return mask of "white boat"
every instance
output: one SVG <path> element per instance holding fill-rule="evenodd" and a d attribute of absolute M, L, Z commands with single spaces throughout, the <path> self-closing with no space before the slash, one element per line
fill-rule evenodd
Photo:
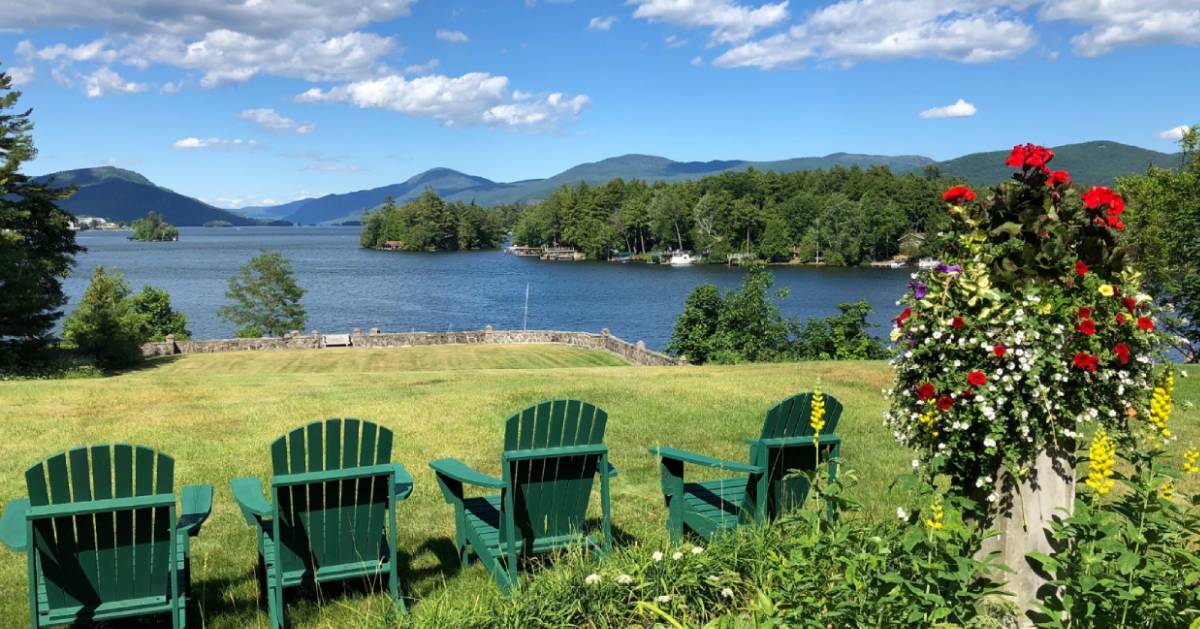
<path fill-rule="evenodd" d="M 940 263 L 940 261 L 932 258 L 923 258 L 919 260 L 918 265 L 919 269 L 928 270 L 936 268 Z"/>
<path fill-rule="evenodd" d="M 901 261 L 893 260 L 887 264 L 887 268 L 894 269 L 900 269 L 906 267 L 905 263 Z"/>
<path fill-rule="evenodd" d="M 672 254 L 672 255 L 669 261 L 670 266 L 689 266 L 695 263 L 695 259 L 689 252 L 677 251 Z"/>

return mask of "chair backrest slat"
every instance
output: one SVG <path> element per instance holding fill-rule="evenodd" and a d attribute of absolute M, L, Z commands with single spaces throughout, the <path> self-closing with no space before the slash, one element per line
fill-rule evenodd
<path fill-rule="evenodd" d="M 779 402 L 767 412 L 761 438 L 772 440 L 770 445 L 751 446 L 751 462 L 767 467 L 768 491 L 768 512 L 773 518 L 783 512 L 803 505 L 809 490 L 808 479 L 798 475 L 793 478 L 784 478 L 794 471 L 811 471 L 816 469 L 818 462 L 828 460 L 830 446 L 822 445 L 819 452 L 813 441 L 814 432 L 811 423 L 812 393 L 799 393 Z M 843 410 L 841 403 L 833 396 L 824 393 L 825 413 L 821 435 L 833 435 Z M 758 500 L 755 487 L 752 482 L 748 489 L 753 500 Z"/>
<path fill-rule="evenodd" d="M 94 608 L 102 604 L 117 603 L 137 598 L 163 597 L 164 603 L 170 592 L 168 574 L 174 556 L 173 541 L 174 516 L 172 507 L 135 507 L 116 510 L 97 504 L 100 500 L 173 493 L 173 459 L 149 448 L 100 444 L 56 454 L 26 470 L 26 481 L 32 506 L 67 507 L 52 514 L 30 515 L 33 537 L 32 549 L 49 609 Z"/>
<path fill-rule="evenodd" d="M 380 559 L 387 525 L 386 517 L 392 496 L 388 474 L 359 478 L 337 478 L 296 485 L 272 484 L 281 544 L 279 556 L 282 569 L 289 572 L 303 570 L 310 580 L 320 568 Z M 332 418 L 295 429 L 272 443 L 272 459 L 275 476 L 310 472 L 333 472 L 390 463 L 393 436 L 391 431 L 370 421 Z"/>
<path fill-rule="evenodd" d="M 579 534 L 583 530 L 592 488 L 602 451 L 582 447 L 573 452 L 572 447 L 602 444 L 607 415 L 593 405 L 575 400 L 556 400 L 542 402 L 524 409 L 507 419 L 505 431 L 505 478 L 513 497 L 515 526 L 523 544 L 530 546 L 539 539 Z M 533 457 L 519 456 L 522 450 L 561 448 L 560 455 Z M 508 453 L 519 455 L 510 459 Z"/>

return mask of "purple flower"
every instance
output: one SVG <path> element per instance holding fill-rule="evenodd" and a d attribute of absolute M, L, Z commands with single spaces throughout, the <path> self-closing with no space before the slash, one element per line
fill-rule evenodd
<path fill-rule="evenodd" d="M 913 280 L 908 283 L 908 288 L 912 290 L 915 298 L 919 300 L 924 298 L 926 296 L 928 289 L 924 283 L 918 280 Z"/>
<path fill-rule="evenodd" d="M 940 264 L 935 267 L 936 271 L 947 274 L 954 273 L 958 273 L 962 271 L 961 266 L 958 265 L 948 266 L 944 264 Z"/>

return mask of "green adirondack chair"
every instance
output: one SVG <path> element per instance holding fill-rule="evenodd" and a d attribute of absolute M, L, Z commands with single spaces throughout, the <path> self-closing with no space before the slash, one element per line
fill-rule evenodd
<path fill-rule="evenodd" d="M 262 485 L 257 477 L 234 479 L 232 491 L 247 523 L 256 529 L 264 595 L 273 627 L 284 626 L 284 588 L 357 578 L 385 580 L 396 609 L 404 612 L 404 604 L 399 595 L 396 544 L 396 504 L 411 494 L 414 480 L 402 464 L 391 462 L 393 432 L 370 421 L 347 418 L 318 421 L 295 429 L 271 443 L 273 474 L 270 480 L 271 503 L 263 497 Z"/>
<path fill-rule="evenodd" d="M 825 394 L 825 425 L 814 443 L 813 429 L 810 423 L 812 393 L 801 393 L 781 401 L 768 411 L 761 436 L 747 441 L 749 448 L 749 463 L 727 461 L 668 447 L 650 448 L 650 452 L 660 457 L 662 487 L 668 510 L 668 528 L 672 542 L 680 541 L 686 529 L 706 538 L 746 523 L 760 523 L 777 516 L 782 512 L 802 506 L 809 491 L 809 479 L 802 477 L 784 478 L 793 470 L 815 470 L 819 460 L 828 461 L 840 455 L 841 439 L 834 434 L 843 407 L 833 396 Z M 684 464 L 689 464 L 743 474 L 748 476 L 697 482 L 685 482 Z M 829 461 L 828 473 L 831 480 L 836 478 L 836 465 Z"/>
<path fill-rule="evenodd" d="M 609 478 L 617 472 L 608 462 L 608 451 L 603 442 L 607 413 L 591 404 L 572 400 L 545 401 L 525 409 L 506 420 L 501 480 L 478 472 L 456 459 L 443 459 L 430 462 L 446 501 L 454 506 L 456 527 L 456 546 L 463 565 L 469 563 L 469 549 L 483 562 L 506 594 L 516 585 L 519 556 L 552 551 L 573 544 L 585 543 L 602 554 L 611 551 L 611 519 Z M 599 469 L 607 472 L 599 475 L 603 540 L 599 543 L 594 536 L 583 532 L 594 479 Z M 500 491 L 499 495 L 468 498 L 464 494 L 464 484 Z"/>
<path fill-rule="evenodd" d="M 8 502 L 0 521 L 0 540 L 11 550 L 28 554 L 30 627 L 42 627 L 170 613 L 173 628 L 185 627 L 190 578 L 189 538 L 198 534 L 212 507 L 212 486 L 184 486 L 178 513 L 174 491 L 174 459 L 144 446 L 100 444 L 59 453 L 30 467 L 25 474 L 29 498 Z"/>

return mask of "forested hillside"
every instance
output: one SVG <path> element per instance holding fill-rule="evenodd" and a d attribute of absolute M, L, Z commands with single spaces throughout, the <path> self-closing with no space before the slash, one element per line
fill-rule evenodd
<path fill-rule="evenodd" d="M 545 201 L 522 212 L 514 230 L 514 244 L 573 246 L 594 259 L 608 257 L 613 250 L 639 253 L 680 249 L 700 252 L 713 261 L 724 261 L 729 253 L 750 253 L 767 260 L 822 261 L 831 265 L 854 265 L 898 254 L 902 234 L 935 229 L 943 214 L 940 196 L 947 183 L 940 179 L 913 173 L 898 175 L 886 167 L 854 168 L 835 167 L 829 170 L 783 173 L 752 170 L 724 173 L 698 180 L 677 183 L 612 180 L 596 187 L 585 183 L 557 188 Z"/>

